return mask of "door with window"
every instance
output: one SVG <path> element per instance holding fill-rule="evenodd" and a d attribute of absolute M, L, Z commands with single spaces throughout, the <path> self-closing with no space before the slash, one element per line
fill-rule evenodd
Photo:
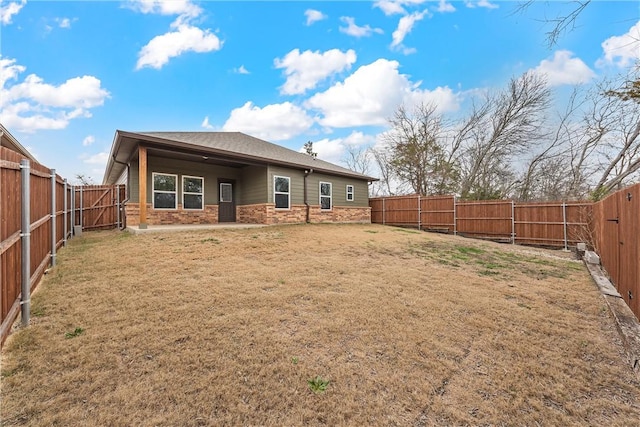
<path fill-rule="evenodd" d="M 219 215 L 218 222 L 236 222 L 236 209 L 234 193 L 234 186 L 235 182 L 232 180 L 225 180 L 221 179 L 218 181 L 219 185 L 219 206 L 218 213 Z"/>

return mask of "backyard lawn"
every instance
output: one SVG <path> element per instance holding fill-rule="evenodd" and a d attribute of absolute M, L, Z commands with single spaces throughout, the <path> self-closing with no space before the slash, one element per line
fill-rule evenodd
<path fill-rule="evenodd" d="M 46 275 L 32 299 L 32 326 L 12 333 L 2 351 L 0 425 L 194 426 L 201 425 L 355 425 L 441 426 L 457 425 L 628 426 L 640 424 L 640 382 L 631 371 L 607 307 L 583 266 L 565 254 L 376 225 L 299 225 L 258 228 L 136 235 L 114 231 L 86 233 L 58 254 L 58 266 Z"/>

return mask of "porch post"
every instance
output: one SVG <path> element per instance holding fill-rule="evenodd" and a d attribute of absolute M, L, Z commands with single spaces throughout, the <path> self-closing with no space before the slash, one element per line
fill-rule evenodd
<path fill-rule="evenodd" d="M 147 229 L 147 209 L 146 205 L 147 195 L 147 149 L 143 146 L 139 146 L 138 150 L 139 156 L 139 165 L 138 169 L 139 175 L 138 179 L 139 187 L 139 229 Z"/>

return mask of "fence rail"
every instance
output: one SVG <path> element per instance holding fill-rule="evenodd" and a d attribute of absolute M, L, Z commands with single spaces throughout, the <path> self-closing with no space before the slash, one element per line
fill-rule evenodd
<path fill-rule="evenodd" d="M 471 201 L 462 201 L 453 196 L 428 196 L 411 195 L 370 199 L 372 223 L 377 223 L 418 228 L 423 230 L 442 232 L 515 243 L 566 248 L 590 239 L 589 219 L 592 215 L 592 204 L 588 202 L 566 202 L 520 203 L 509 200 Z"/>
<path fill-rule="evenodd" d="M 21 155 L 5 147 L 0 148 L 0 345 L 4 341 L 17 314 L 22 311 L 22 322 L 29 322 L 30 295 L 49 265 L 55 265 L 57 249 L 64 245 L 74 235 L 76 226 L 84 230 L 121 227 L 121 202 L 124 198 L 124 186 L 92 186 L 80 187 L 72 186 L 52 169 L 26 159 Z"/>

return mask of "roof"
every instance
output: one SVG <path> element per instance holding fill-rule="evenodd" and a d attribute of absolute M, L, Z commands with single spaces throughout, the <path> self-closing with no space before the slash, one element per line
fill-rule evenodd
<path fill-rule="evenodd" d="M 6 147 L 26 157 L 30 160 L 37 163 L 36 159 L 27 149 L 23 147 L 11 133 L 0 123 L 0 146 Z"/>
<path fill-rule="evenodd" d="M 113 184 L 123 172 L 127 164 L 136 153 L 138 145 L 142 143 L 149 148 L 169 149 L 177 152 L 190 152 L 202 155 L 211 155 L 240 163 L 252 164 L 275 165 L 299 169 L 313 169 L 314 171 L 372 181 L 377 179 L 322 160 L 312 158 L 308 155 L 262 140 L 240 132 L 129 132 L 117 129 L 103 180 L 103 184 Z"/>

